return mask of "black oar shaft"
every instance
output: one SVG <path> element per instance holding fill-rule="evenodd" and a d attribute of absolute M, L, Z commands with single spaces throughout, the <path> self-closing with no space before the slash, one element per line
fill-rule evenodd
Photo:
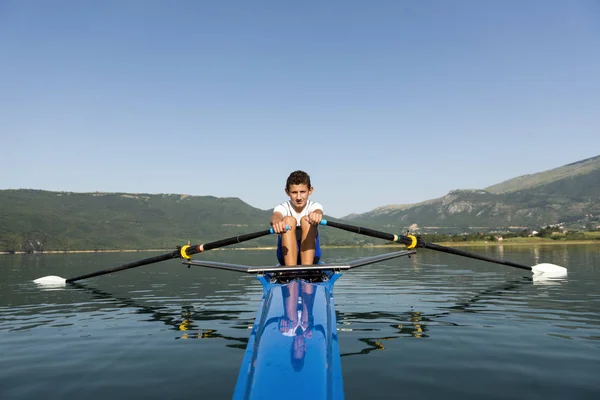
<path fill-rule="evenodd" d="M 125 264 L 119 266 L 98 271 L 79 276 L 72 278 L 66 279 L 66 283 L 70 283 L 81 280 L 120 271 L 159 262 L 180 257 L 182 257 L 182 250 L 177 250 L 157 256 Z M 205 251 L 238 243 L 239 243 L 264 236 L 275 232 L 271 229 L 232 237 L 200 245 L 189 246 L 185 248 L 185 252 L 188 256 Z"/>
<path fill-rule="evenodd" d="M 485 261 L 504 265 L 531 271 L 532 267 L 523 265 L 508 261 L 496 259 L 454 248 L 439 245 L 418 240 L 417 247 L 420 247 L 447 253 Z M 321 224 L 352 232 L 386 240 L 398 242 L 404 244 L 409 245 L 413 242 L 409 237 L 402 235 L 396 235 L 367 228 L 344 224 L 327 220 L 323 220 Z"/>
<path fill-rule="evenodd" d="M 396 241 L 397 236 L 389 233 L 378 231 L 367 228 L 350 225 L 340 223 L 332 221 L 326 220 L 321 224 L 333 227 L 343 230 L 372 237 L 379 238 L 385 240 L 392 241 Z"/>
<path fill-rule="evenodd" d="M 190 255 L 209 250 L 235 244 L 254 239 L 273 233 L 272 229 L 251 233 L 232 237 L 216 241 L 201 245 L 191 247 L 187 250 L 187 254 Z"/>
<path fill-rule="evenodd" d="M 66 283 L 70 283 L 81 280 L 93 277 L 107 274 L 150 264 L 167 260 L 175 258 L 179 256 L 180 252 L 176 250 L 172 252 L 149 258 L 129 263 L 119 266 L 98 271 L 72 278 L 66 279 Z"/>
<path fill-rule="evenodd" d="M 447 253 L 485 261 L 504 265 L 526 270 L 531 271 L 532 267 L 523 265 L 508 261 L 496 259 L 462 250 L 454 248 L 448 247 L 443 246 L 432 243 L 424 242 L 420 242 L 418 246 L 429 249 Z"/>

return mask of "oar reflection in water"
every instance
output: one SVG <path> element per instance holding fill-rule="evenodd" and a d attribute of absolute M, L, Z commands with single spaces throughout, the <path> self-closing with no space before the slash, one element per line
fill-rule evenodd
<path fill-rule="evenodd" d="M 182 332 L 182 335 L 174 338 L 177 339 L 223 339 L 234 342 L 240 342 L 224 345 L 227 347 L 245 350 L 248 340 L 248 336 L 238 337 L 226 336 L 219 333 L 217 329 L 200 329 L 195 322 L 200 321 L 235 321 L 239 324 L 245 327 L 252 324 L 252 319 L 245 322 L 239 322 L 241 312 L 236 311 L 212 310 L 197 310 L 191 305 L 182 305 L 178 315 L 168 309 L 170 308 L 163 306 L 151 306 L 138 303 L 136 300 L 130 298 L 118 297 L 110 293 L 95 288 L 91 288 L 78 283 L 73 283 L 72 285 L 83 291 L 90 293 L 95 299 L 115 301 L 119 301 L 114 306 L 119 306 L 128 307 L 134 309 L 134 314 L 146 315 L 150 315 L 150 319 L 144 321 L 154 321 L 163 323 L 168 326 L 173 330 Z"/>
<path fill-rule="evenodd" d="M 501 283 L 481 291 L 465 300 L 466 301 L 459 302 L 452 306 L 441 308 L 446 308 L 453 312 L 461 312 L 476 313 L 485 311 L 486 307 L 483 305 L 477 308 L 479 302 L 506 296 L 508 292 L 512 292 L 511 295 L 519 289 L 527 285 L 535 283 L 531 277 L 522 277 L 522 278 Z"/>
<path fill-rule="evenodd" d="M 467 299 L 448 307 L 440 307 L 449 310 L 444 312 L 429 314 L 413 310 L 399 314 L 379 312 L 351 313 L 337 313 L 337 320 L 344 326 L 340 330 L 344 332 L 357 332 L 365 330 L 372 331 L 372 328 L 364 329 L 351 327 L 357 321 L 399 320 L 398 322 L 388 326 L 397 331 L 389 335 L 373 338 L 359 338 L 358 340 L 368 346 L 357 352 L 342 353 L 341 357 L 357 355 L 365 355 L 377 350 L 385 350 L 385 341 L 390 341 L 402 338 L 428 338 L 432 336 L 432 326 L 462 326 L 444 319 L 457 312 L 477 313 L 486 311 L 486 306 L 477 307 L 479 303 L 488 300 L 496 299 L 500 296 L 507 296 L 526 286 L 535 283 L 530 277 L 524 277 L 520 279 L 501 283 L 479 292 Z"/>

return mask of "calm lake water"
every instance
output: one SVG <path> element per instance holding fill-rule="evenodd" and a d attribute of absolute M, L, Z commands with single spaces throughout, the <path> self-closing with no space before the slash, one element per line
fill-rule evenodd
<path fill-rule="evenodd" d="M 600 245 L 573 245 L 538 247 L 473 248 L 469 250 L 529 265 L 546 262 L 568 267 L 568 279 L 541 285 L 532 281 L 527 271 L 423 250 L 410 259 L 403 258 L 349 271 L 335 283 L 335 298 L 346 399 L 386 398 L 453 399 L 600 399 Z M 90 279 L 80 285 L 51 290 L 38 287 L 31 280 L 48 275 L 70 277 L 155 255 L 151 253 L 123 253 L 113 254 L 0 256 L 0 399 L 59 399 L 68 398 L 105 399 L 230 398 L 262 292 L 261 284 L 252 277 L 224 271 L 187 267 L 175 260 Z M 255 265 L 270 265 L 275 261 L 272 251 L 227 251 L 211 251 L 195 258 Z M 382 253 L 387 249 L 326 249 L 326 261 L 337 262 Z M 284 395 L 289 388 L 277 388 L 274 381 L 274 395 Z"/>

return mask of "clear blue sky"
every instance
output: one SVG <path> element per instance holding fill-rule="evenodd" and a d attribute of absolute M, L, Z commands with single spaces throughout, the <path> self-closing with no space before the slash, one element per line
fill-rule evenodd
<path fill-rule="evenodd" d="M 286 198 L 283 189 L 288 172 L 302 168 L 311 174 L 315 188 L 313 199 L 323 203 L 327 214 L 338 217 L 354 212 L 365 212 L 382 205 L 425 201 L 459 188 L 482 188 L 519 175 L 542 171 L 600 154 L 600 3 L 596 1 L 475 1 L 137 1 L 129 0 L 82 1 L 2 0 L 0 4 L 0 189 L 29 188 L 83 192 L 108 191 L 191 194 L 238 197 L 253 206 L 267 210 Z"/>

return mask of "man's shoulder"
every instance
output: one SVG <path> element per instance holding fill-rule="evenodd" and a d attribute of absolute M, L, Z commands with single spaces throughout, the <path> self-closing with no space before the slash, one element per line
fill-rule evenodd
<path fill-rule="evenodd" d="M 318 209 L 322 210 L 323 208 L 322 204 L 318 202 L 311 200 L 309 200 L 307 205 L 308 205 L 309 208 L 314 209 Z"/>
<path fill-rule="evenodd" d="M 283 214 L 289 213 L 290 207 L 289 201 L 285 201 L 274 207 L 274 212 L 279 212 Z"/>

